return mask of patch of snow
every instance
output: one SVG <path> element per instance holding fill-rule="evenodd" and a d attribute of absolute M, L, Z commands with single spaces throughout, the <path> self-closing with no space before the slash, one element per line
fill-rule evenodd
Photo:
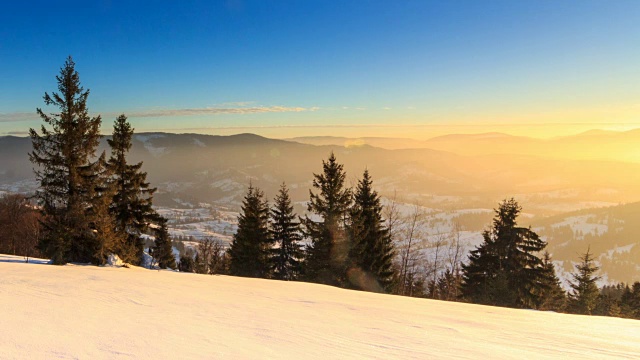
<path fill-rule="evenodd" d="M 617 246 L 612 249 L 607 250 L 607 252 L 603 254 L 600 256 L 604 256 L 610 259 L 612 259 L 614 254 L 618 254 L 627 253 L 631 251 L 632 249 L 636 244 L 628 244 L 630 245 L 622 246 Z"/>
<path fill-rule="evenodd" d="M 193 141 L 196 146 L 201 147 L 205 147 L 206 145 L 200 140 L 196 138 L 194 138 Z"/>
<path fill-rule="evenodd" d="M 166 134 L 137 134 L 134 135 L 136 139 L 142 142 L 144 146 L 154 157 L 158 157 L 166 153 L 166 147 L 156 147 L 152 144 L 150 140 L 160 138 L 166 137 Z"/>
<path fill-rule="evenodd" d="M 579 232 L 583 234 L 589 234 L 593 235 L 606 233 L 608 230 L 608 225 L 604 224 L 594 223 L 589 222 L 595 217 L 592 215 L 583 215 L 579 216 L 574 216 L 565 218 L 564 221 L 551 225 L 555 228 L 566 226 L 570 226 L 575 235 Z"/>
<path fill-rule="evenodd" d="M 107 259 L 107 261 L 106 265 L 110 266 L 114 266 L 118 267 L 128 265 L 123 261 L 118 257 L 118 256 L 114 254 L 110 254 Z"/>

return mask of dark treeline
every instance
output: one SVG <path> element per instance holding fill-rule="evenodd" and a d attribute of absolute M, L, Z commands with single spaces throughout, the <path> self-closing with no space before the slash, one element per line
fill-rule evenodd
<path fill-rule="evenodd" d="M 57 108 L 52 114 L 37 110 L 44 123 L 39 130 L 29 129 L 34 148 L 30 154 L 40 186 L 33 199 L 36 203 L 20 195 L 6 195 L 0 198 L 0 252 L 27 257 L 45 256 L 55 264 L 71 262 L 104 264 L 113 253 L 129 264 L 143 264 L 145 246 L 149 248 L 153 266 L 203 274 L 228 274 L 238 276 L 314 282 L 353 289 L 490 305 L 585 314 L 640 318 L 640 283 L 611 285 L 598 289 L 598 269 L 589 248 L 581 257 L 570 282 L 570 292 L 564 291 L 555 271 L 550 254 L 544 251 L 548 244 L 530 228 L 518 226 L 517 220 L 522 208 L 513 198 L 501 202 L 483 235 L 483 242 L 464 259 L 459 229 L 430 241 L 423 232 L 423 212 L 418 205 L 408 214 L 401 214 L 394 199 L 384 207 L 367 169 L 353 189 L 345 185 L 346 173 L 332 152 L 322 164 L 322 171 L 314 175 L 305 217 L 295 214 L 287 186 L 283 183 L 271 206 L 262 190 L 250 184 L 243 200 L 237 230 L 229 247 L 211 238 L 201 239 L 194 250 L 170 238 L 166 220 L 153 209 L 152 201 L 155 191 L 146 180 L 141 163 L 129 164 L 127 158 L 134 130 L 123 114 L 116 119 L 109 144 L 112 154 L 96 154 L 100 137 L 101 116 L 90 117 L 86 104 L 89 92 L 82 87 L 72 59 L 68 58 L 57 77 L 58 92 L 44 95 L 45 104 Z M 174 247 L 181 253 L 178 263 L 173 255 Z M 424 256 L 425 247 L 430 247 L 434 256 Z"/>

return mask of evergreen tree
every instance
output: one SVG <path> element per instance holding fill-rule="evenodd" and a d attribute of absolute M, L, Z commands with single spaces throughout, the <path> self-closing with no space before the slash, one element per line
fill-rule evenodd
<path fill-rule="evenodd" d="M 469 254 L 469 263 L 463 265 L 463 274 L 462 295 L 469 301 L 485 304 L 514 307 L 532 308 L 539 304 L 543 279 L 543 261 L 535 254 L 544 249 L 546 243 L 534 232 L 529 228 L 518 227 L 516 221 L 521 208 L 513 198 L 502 202 L 496 212 L 491 229 L 484 231 L 483 236 L 484 242 Z"/>
<path fill-rule="evenodd" d="M 590 247 L 587 251 L 581 258 L 582 262 L 576 266 L 577 272 L 572 274 L 573 282 L 569 283 L 573 291 L 569 295 L 569 300 L 568 307 L 570 312 L 580 314 L 591 315 L 597 304 L 597 300 L 599 292 L 596 281 L 600 278 L 594 274 L 600 269 L 593 263 L 593 259 L 590 253 Z"/>
<path fill-rule="evenodd" d="M 332 152 L 327 162 L 323 160 L 323 174 L 314 174 L 313 187 L 319 190 L 320 194 L 314 194 L 310 189 L 310 200 L 306 209 L 311 213 L 317 215 L 321 218 L 318 222 L 307 215 L 302 221 L 304 235 L 310 239 L 311 243 L 306 250 L 306 259 L 304 265 L 305 278 L 310 281 L 333 285 L 345 285 L 347 263 L 349 251 L 349 246 L 345 232 L 345 219 L 351 203 L 351 195 L 349 190 L 344 188 L 345 173 L 341 164 L 337 163 L 335 156 Z"/>
<path fill-rule="evenodd" d="M 247 193 L 244 199 L 240 214 L 238 217 L 238 228 L 229 249 L 230 261 L 230 273 L 233 275 L 249 277 L 268 277 L 270 272 L 269 259 L 270 240 L 268 227 L 269 215 L 268 203 L 264 198 L 264 194 L 261 190 L 250 185 Z"/>
<path fill-rule="evenodd" d="M 158 218 L 159 227 L 154 231 L 156 232 L 155 239 L 155 244 L 151 254 L 161 269 L 167 269 L 165 268 L 176 269 L 175 255 L 174 257 L 172 246 L 167 227 L 167 220 L 161 217 Z"/>
<path fill-rule="evenodd" d="M 34 150 L 29 154 L 31 162 L 39 167 L 35 171 L 40 187 L 36 195 L 44 215 L 42 235 L 39 246 L 45 256 L 51 258 L 54 264 L 63 264 L 70 261 L 81 262 L 98 262 L 95 256 L 99 244 L 94 231 L 91 227 L 92 218 L 90 212 L 95 183 L 89 180 L 95 176 L 96 166 L 93 162 L 100 138 L 99 130 L 101 122 L 100 116 L 90 118 L 86 104 L 89 92 L 82 87 L 73 60 L 69 56 L 57 77 L 59 93 L 44 93 L 44 104 L 58 107 L 58 112 L 47 114 L 39 107 L 36 111 L 47 126 L 42 125 L 39 133 L 33 129 L 29 129 Z M 94 218 L 102 215 L 93 211 Z"/>
<path fill-rule="evenodd" d="M 378 194 L 372 187 L 372 180 L 367 169 L 365 170 L 362 178 L 358 183 L 354 197 L 354 204 L 350 211 L 350 227 L 349 231 L 351 246 L 350 259 L 357 270 L 350 271 L 350 280 L 352 284 L 361 289 L 373 291 L 390 291 L 395 275 L 393 260 L 395 254 L 389 231 L 382 218 L 382 207 Z"/>
<path fill-rule="evenodd" d="M 133 165 L 129 164 L 126 157 L 132 145 L 131 141 L 134 131 L 123 113 L 115 120 L 112 139 L 107 140 L 111 149 L 111 155 L 108 165 L 114 177 L 116 191 L 113 197 L 110 211 L 116 220 L 116 230 L 125 240 L 115 251 L 124 261 L 134 264 L 139 264 L 142 258 L 144 246 L 144 241 L 141 236 L 148 228 L 148 224 L 156 220 L 157 216 L 152 207 L 152 196 L 157 188 L 150 188 L 146 178 L 146 172 L 141 172 L 142 162 Z"/>
<path fill-rule="evenodd" d="M 300 266 L 303 255 L 301 241 L 302 239 L 300 227 L 300 223 L 296 220 L 297 216 L 293 212 L 293 208 L 286 185 L 283 183 L 275 200 L 274 207 L 270 210 L 271 222 L 270 235 L 275 246 L 271 251 L 271 265 L 274 278 L 282 280 L 296 280 L 300 272 Z"/>
<path fill-rule="evenodd" d="M 540 310 L 564 311 L 566 304 L 566 293 L 562 287 L 560 281 L 557 276 L 549 253 L 545 251 L 543 259 L 542 277 L 540 302 L 537 307 Z"/>
<path fill-rule="evenodd" d="M 183 254 L 180 258 L 178 266 L 179 271 L 182 272 L 187 272 L 192 273 L 194 272 L 194 268 L 195 266 L 193 257 L 189 254 Z"/>

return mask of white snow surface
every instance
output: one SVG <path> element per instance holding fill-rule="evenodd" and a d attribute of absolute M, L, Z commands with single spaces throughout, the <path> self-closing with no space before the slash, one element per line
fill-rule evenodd
<path fill-rule="evenodd" d="M 39 261 L 35 264 L 25 264 L 22 257 L 0 256 L 0 358 L 5 359 L 454 359 L 633 359 L 640 355 L 640 324 L 637 320 L 572 315 L 491 307 L 352 291 L 314 284 L 149 270 L 135 267 L 55 266 Z"/>

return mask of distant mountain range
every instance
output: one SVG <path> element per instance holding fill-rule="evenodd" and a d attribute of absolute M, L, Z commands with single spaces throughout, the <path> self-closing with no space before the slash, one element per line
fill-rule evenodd
<path fill-rule="evenodd" d="M 388 195 L 396 191 L 399 195 L 425 205 L 446 202 L 452 207 L 492 207 L 501 199 L 515 195 L 531 213 L 550 214 L 573 209 L 640 200 L 640 164 L 613 160 L 576 160 L 506 151 L 489 153 L 489 143 L 494 149 L 514 147 L 518 144 L 535 144 L 543 141 L 500 134 L 454 135 L 432 139 L 425 143 L 435 148 L 388 149 L 372 146 L 404 140 L 379 138 L 363 138 L 363 143 L 345 146 L 304 144 L 299 137 L 296 141 L 271 139 L 251 134 L 220 136 L 193 134 L 141 133 L 135 135 L 130 156 L 132 162 L 142 161 L 152 183 L 160 188 L 159 199 L 181 198 L 191 201 L 239 203 L 250 181 L 265 190 L 271 198 L 283 181 L 288 184 L 296 201 L 307 201 L 313 174 L 322 171 L 322 161 L 333 151 L 348 173 L 348 183 L 355 184 L 365 168 L 369 170 L 379 191 Z M 0 189 L 26 189 L 34 177 L 27 155 L 31 148 L 30 139 L 6 136 L 0 138 Z M 562 139 L 549 140 L 554 144 L 581 144 L 584 138 L 633 137 L 628 133 L 596 133 Z M 605 143 L 592 148 L 605 148 L 613 145 Z M 345 138 L 320 138 L 323 142 Z M 107 149 L 104 141 L 101 149 Z"/>
<path fill-rule="evenodd" d="M 580 160 L 595 160 L 640 162 L 640 128 L 622 132 L 613 131 L 593 130 L 576 135 L 546 139 L 538 139 L 522 136 L 516 136 L 500 133 L 462 134 L 455 134 L 440 136 L 423 141 L 411 139 L 374 137 L 352 138 L 323 136 L 319 137 L 300 137 L 288 139 L 297 142 L 318 145 L 333 145 L 350 146 L 367 145 L 389 149 L 429 148 L 434 150 L 447 151 L 462 155 L 495 155 L 499 154 L 536 156 L 559 159 Z"/>

